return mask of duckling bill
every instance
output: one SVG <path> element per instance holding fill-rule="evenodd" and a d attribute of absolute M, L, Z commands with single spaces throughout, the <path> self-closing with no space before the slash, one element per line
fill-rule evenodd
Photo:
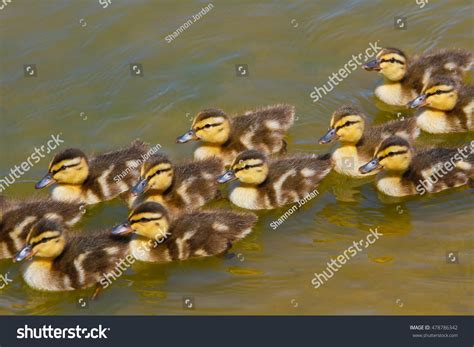
<path fill-rule="evenodd" d="M 269 160 L 265 154 L 254 150 L 248 150 L 239 154 L 232 164 L 230 169 L 218 178 L 218 183 L 224 183 L 233 180 L 239 180 L 240 184 L 232 189 L 230 195 L 231 202 L 240 207 L 253 210 L 277 208 L 301 200 L 316 188 L 319 183 L 331 170 L 330 155 L 316 156 L 304 155 L 290 156 L 277 159 Z"/>
<path fill-rule="evenodd" d="M 113 228 L 112 233 L 116 235 L 127 235 L 134 234 L 131 244 L 131 252 L 136 259 L 147 262 L 166 262 L 219 255 L 225 252 L 236 242 L 246 237 L 252 230 L 257 218 L 254 214 L 246 213 L 238 213 L 227 210 L 215 209 L 183 212 L 178 218 L 171 219 L 167 209 L 161 204 L 154 202 L 146 202 L 136 207 L 130 214 L 127 221 Z"/>
<path fill-rule="evenodd" d="M 102 154 L 91 158 L 87 157 L 81 150 L 72 148 L 56 154 L 49 166 L 48 173 L 35 185 L 38 190 L 53 184 L 57 184 L 53 188 L 52 195 L 53 199 L 61 201 L 71 201 L 88 204 L 93 204 L 112 199 L 123 193 L 129 198 L 129 193 L 125 193 L 138 182 L 139 172 L 137 164 L 149 150 L 149 146 L 140 141 L 136 140 L 127 148 Z M 125 177 L 117 179 L 125 173 Z"/>

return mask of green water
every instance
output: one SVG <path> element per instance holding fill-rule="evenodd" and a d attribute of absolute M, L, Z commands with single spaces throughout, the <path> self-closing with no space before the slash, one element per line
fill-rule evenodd
<path fill-rule="evenodd" d="M 206 107 L 219 107 L 232 113 L 283 101 L 296 105 L 298 119 L 289 134 L 289 152 L 325 153 L 334 147 L 316 144 L 328 126 L 330 113 L 344 102 L 360 106 L 375 124 L 395 118 L 398 110 L 376 102 L 372 92 L 380 78 L 359 68 L 315 104 L 309 96 L 313 86 L 321 86 L 353 56 L 365 50 L 371 42 L 400 48 L 411 54 L 434 48 L 457 47 L 473 50 L 473 3 L 469 1 L 431 1 L 422 8 L 414 1 L 213 1 L 213 8 L 169 43 L 164 39 L 210 2 L 204 1 L 114 1 L 105 9 L 98 1 L 14 0 L 0 11 L 1 178 L 27 158 L 36 146 L 45 144 L 51 135 L 62 133 L 63 147 L 79 147 L 91 154 L 125 145 L 137 137 L 158 145 L 175 160 L 191 157 L 193 145 L 175 145 L 175 137 L 189 128 L 191 115 Z M 269 224 L 284 214 L 287 208 L 262 213 L 253 234 L 233 247 L 234 259 L 213 258 L 169 264 L 137 264 L 84 309 L 76 302 L 92 292 L 45 293 L 32 290 L 22 281 L 17 265 L 7 261 L 0 262 L 0 274 L 8 273 L 13 282 L 0 291 L 0 314 L 318 314 L 473 314 L 473 188 L 461 188 L 422 198 L 387 199 L 377 193 L 371 180 L 357 181 L 331 174 L 319 188 L 320 195 L 291 215 L 285 223 L 274 231 Z M 384 236 L 352 259 L 318 290 L 310 284 L 315 272 L 322 272 L 331 258 L 339 255 L 354 242 L 365 238 L 375 226 Z M 79 228 L 109 227 L 124 219 L 128 211 L 119 200 L 89 208 Z M 460 144 L 472 139 L 472 134 L 449 136 L 421 136 L 420 143 Z M 4 191 L 9 196 L 21 197 L 48 192 L 35 192 L 31 182 L 19 182 Z M 46 170 L 51 153 L 20 179 L 37 180 Z M 394 29 L 394 16 L 408 17 L 407 30 Z M 24 77 L 24 64 L 36 64 L 37 77 Z M 131 76 L 131 63 L 142 63 L 143 77 Z M 236 64 L 248 65 L 248 77 L 236 77 Z M 446 255 L 450 250 L 458 253 L 459 264 L 447 264 Z M 183 309 L 183 297 L 193 297 L 195 310 Z M 213 205 L 229 206 L 224 201 Z"/>

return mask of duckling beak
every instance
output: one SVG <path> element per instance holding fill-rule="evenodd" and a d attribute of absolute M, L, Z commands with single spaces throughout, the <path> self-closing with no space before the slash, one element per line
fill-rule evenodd
<path fill-rule="evenodd" d="M 121 235 L 121 236 L 130 234 L 131 233 L 134 231 L 131 226 L 129 222 L 125 222 L 125 223 L 118 225 L 112 228 L 112 235 Z"/>
<path fill-rule="evenodd" d="M 228 170 L 228 171 L 221 175 L 217 178 L 218 183 L 225 183 L 236 179 L 235 172 L 232 170 Z"/>
<path fill-rule="evenodd" d="M 132 188 L 131 193 L 135 196 L 137 196 L 143 193 L 147 187 L 148 181 L 147 179 L 140 179 L 140 181 Z"/>
<path fill-rule="evenodd" d="M 380 62 L 376 59 L 371 61 L 370 61 L 362 66 L 366 71 L 381 71 Z"/>
<path fill-rule="evenodd" d="M 336 133 L 336 129 L 329 129 L 327 133 L 322 137 L 319 140 L 319 144 L 325 144 L 329 143 L 338 137 Z"/>
<path fill-rule="evenodd" d="M 16 255 L 13 260 L 15 262 L 20 262 L 26 259 L 28 260 L 32 258 L 34 255 L 34 253 L 32 247 L 29 245 L 27 245 L 21 249 Z"/>
<path fill-rule="evenodd" d="M 56 180 L 51 177 L 53 176 L 49 173 L 42 178 L 42 179 L 36 183 L 35 188 L 37 189 L 41 189 L 46 187 L 56 182 Z"/>
<path fill-rule="evenodd" d="M 379 163 L 379 159 L 377 158 L 375 158 L 373 159 L 364 165 L 359 168 L 359 172 L 362 174 L 366 174 L 382 167 Z"/>
<path fill-rule="evenodd" d="M 185 143 L 190 141 L 191 140 L 196 140 L 198 139 L 196 135 L 194 130 L 191 129 L 191 130 L 184 134 L 178 137 L 176 140 L 177 143 Z"/>
<path fill-rule="evenodd" d="M 422 94 L 413 100 L 408 103 L 407 106 L 409 108 L 419 108 L 424 106 L 428 104 L 427 100 L 427 96 L 426 94 Z"/>

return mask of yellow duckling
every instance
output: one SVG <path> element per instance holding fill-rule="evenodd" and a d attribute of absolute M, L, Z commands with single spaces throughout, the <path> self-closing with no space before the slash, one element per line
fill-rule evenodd
<path fill-rule="evenodd" d="M 278 208 L 287 204 L 294 203 L 313 193 L 318 184 L 331 170 L 330 155 L 316 156 L 291 156 L 269 161 L 266 155 L 255 150 L 247 150 L 238 155 L 232 164 L 230 169 L 218 178 L 219 183 L 224 183 L 235 179 L 239 180 L 242 184 L 232 189 L 230 196 L 231 202 L 240 207 L 253 210 Z"/>
<path fill-rule="evenodd" d="M 131 199 L 128 190 L 138 181 L 139 173 L 139 163 L 150 147 L 137 139 L 127 148 L 102 154 L 89 159 L 80 149 L 67 149 L 55 155 L 49 166 L 48 172 L 36 185 L 37 190 L 57 182 L 52 192 L 53 199 L 63 201 L 71 201 L 89 204 L 93 204 L 112 199 L 125 192 L 125 198 Z"/>
<path fill-rule="evenodd" d="M 433 78 L 426 87 L 421 95 L 407 105 L 412 108 L 423 108 L 419 113 L 417 117 L 417 124 L 423 130 L 430 133 L 453 133 L 470 131 L 474 130 L 474 85 L 463 85 L 455 79 L 448 76 Z"/>
<path fill-rule="evenodd" d="M 11 258 L 23 247 L 28 233 L 32 225 L 44 216 L 64 223 L 69 226 L 73 225 L 79 221 L 85 210 L 81 209 L 81 205 L 78 204 L 55 201 L 51 199 L 39 199 L 35 198 L 22 201 L 16 201 L 11 203 L 10 208 L 3 211 L 0 221 L 0 259 Z"/>
<path fill-rule="evenodd" d="M 361 173 L 367 173 L 378 168 L 382 168 L 387 172 L 377 177 L 376 185 L 378 190 L 386 195 L 398 197 L 427 193 L 435 193 L 443 190 L 468 184 L 474 172 L 474 140 L 469 144 L 459 148 L 437 148 L 413 149 L 405 139 L 394 136 L 383 141 L 377 150 L 373 159 L 360 168 Z"/>
<path fill-rule="evenodd" d="M 343 175 L 354 177 L 363 177 L 358 168 L 372 158 L 376 148 L 384 138 L 394 135 L 400 136 L 412 141 L 418 136 L 420 132 L 416 125 L 415 118 L 410 118 L 402 120 L 397 120 L 374 126 L 366 126 L 366 117 L 358 108 L 348 105 L 343 105 L 332 114 L 329 131 L 319 140 L 319 144 L 326 144 L 337 139 L 341 142 L 341 146 L 333 152 L 331 158 L 335 171 Z M 376 174 L 374 170 L 371 174 Z"/>
<path fill-rule="evenodd" d="M 237 213 L 227 210 L 205 210 L 185 212 L 175 219 L 171 219 L 166 209 L 161 204 L 153 202 L 146 202 L 135 208 L 130 214 L 126 223 L 116 226 L 111 233 L 115 235 L 127 235 L 131 233 L 135 234 L 131 244 L 132 254 L 136 259 L 147 262 L 166 262 L 218 255 L 224 253 L 231 247 L 233 242 L 239 241 L 249 234 L 257 220 L 255 214 L 243 213 Z"/>
<path fill-rule="evenodd" d="M 207 109 L 200 112 L 194 119 L 190 131 L 177 138 L 177 143 L 183 143 L 193 140 L 200 140 L 204 143 L 194 151 L 194 159 L 203 159 L 215 156 L 223 160 L 225 165 L 229 165 L 237 154 L 247 149 L 255 149 L 270 155 L 286 151 L 285 134 L 294 122 L 295 112 L 294 107 L 290 105 L 279 104 L 247 112 L 243 115 L 231 118 L 219 109 Z"/>
<path fill-rule="evenodd" d="M 44 218 L 33 226 L 27 238 L 26 244 L 16 256 L 14 260 L 18 262 L 32 258 L 32 261 L 26 262 L 21 270 L 25 282 L 34 289 L 45 291 L 67 291 L 86 288 L 96 285 L 96 294 L 104 285 L 104 276 L 116 270 L 117 266 L 130 254 L 130 238 L 111 236 L 110 231 L 80 232 L 66 231 L 61 223 L 55 220 Z"/>
<path fill-rule="evenodd" d="M 428 83 L 431 78 L 441 75 L 449 74 L 460 80 L 473 63 L 473 57 L 470 52 L 460 49 L 445 49 L 416 56 L 410 59 L 400 50 L 395 48 L 384 48 L 377 54 L 376 59 L 365 64 L 363 68 L 369 71 L 379 71 L 384 77 L 384 84 L 375 88 L 375 95 L 384 102 L 391 105 L 403 106 L 420 94 L 424 86 Z"/>
<path fill-rule="evenodd" d="M 152 201 L 158 202 L 164 205 L 170 210 L 171 214 L 176 214 L 179 210 L 199 207 L 220 195 L 216 178 L 222 172 L 223 168 L 222 162 L 215 158 L 211 158 L 203 160 L 191 162 L 187 162 L 173 165 L 166 155 L 158 154 L 149 158 L 141 167 L 141 176 L 139 181 L 132 190 L 133 195 L 145 194 L 137 198 L 137 202 Z"/>

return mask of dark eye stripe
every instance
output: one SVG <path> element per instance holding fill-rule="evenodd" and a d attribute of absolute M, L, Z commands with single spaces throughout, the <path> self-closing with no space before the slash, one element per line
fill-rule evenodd
<path fill-rule="evenodd" d="M 157 175 L 161 173 L 170 171 L 172 169 L 170 168 L 166 168 L 168 169 L 164 169 L 158 170 L 153 174 L 147 177 L 146 179 L 148 180 Z"/>
<path fill-rule="evenodd" d="M 338 130 L 347 126 L 361 122 L 359 121 L 349 121 L 344 124 L 340 126 L 336 127 L 336 130 Z"/>
<path fill-rule="evenodd" d="M 402 150 L 402 151 L 395 152 L 391 152 L 386 155 L 382 157 L 379 157 L 379 160 L 382 160 L 388 157 L 395 156 L 393 155 L 404 154 L 408 152 L 406 150 Z"/>
<path fill-rule="evenodd" d="M 223 123 L 216 123 L 214 124 L 207 124 L 203 126 L 196 129 L 196 131 L 203 130 L 201 129 L 215 127 L 220 125 Z"/>
<path fill-rule="evenodd" d="M 70 165 L 64 165 L 58 169 L 51 172 L 53 175 L 67 168 L 69 168 L 74 167 L 79 165 L 80 163 L 76 164 Z"/>
<path fill-rule="evenodd" d="M 454 90 L 452 89 L 448 90 L 444 90 L 446 91 L 440 90 L 438 90 L 432 93 L 426 94 L 426 98 L 427 97 L 435 95 L 443 94 L 448 93 Z"/>
<path fill-rule="evenodd" d="M 395 62 L 400 64 L 402 65 L 406 64 L 404 62 L 399 60 L 395 58 L 390 58 L 392 59 L 382 59 L 381 58 L 380 63 L 384 62 L 388 62 L 395 63 Z"/>
<path fill-rule="evenodd" d="M 161 218 L 142 218 L 138 220 L 131 220 L 130 223 L 132 225 L 136 223 L 144 222 L 155 221 L 153 220 L 158 220 Z"/>
<path fill-rule="evenodd" d="M 35 247 L 37 245 L 48 241 L 54 239 L 58 238 L 60 236 L 54 236 L 52 237 L 48 237 L 44 238 L 39 241 L 32 244 L 31 243 L 31 247 Z"/>
<path fill-rule="evenodd" d="M 233 170 L 236 172 L 238 172 L 242 170 L 246 170 L 250 168 L 258 167 L 264 165 L 262 164 L 256 164 L 252 165 L 245 165 L 244 167 Z"/>

